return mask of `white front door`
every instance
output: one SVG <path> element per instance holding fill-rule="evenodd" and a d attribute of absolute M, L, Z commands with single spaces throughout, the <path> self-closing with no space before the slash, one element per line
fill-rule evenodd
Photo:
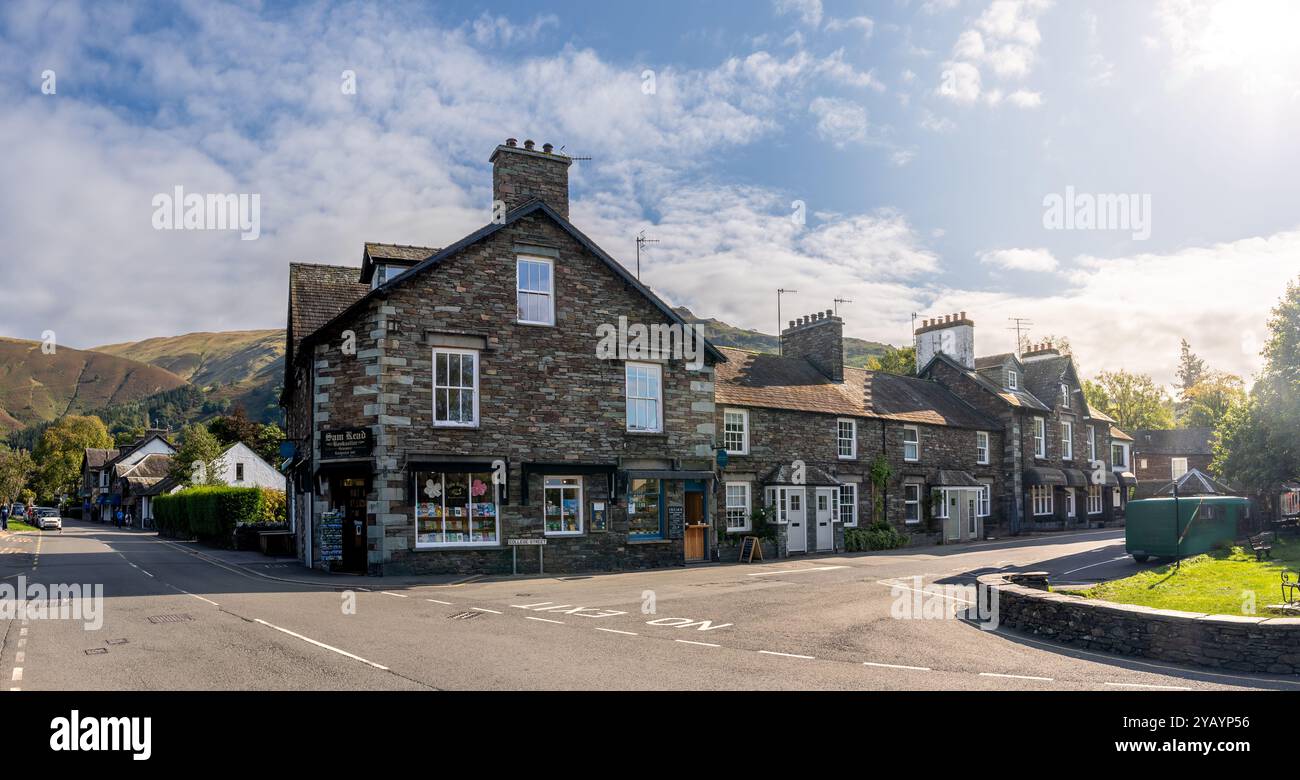
<path fill-rule="evenodd" d="M 786 498 L 787 537 L 787 552 L 807 552 L 807 531 L 805 523 L 804 488 L 785 488 Z"/>
<path fill-rule="evenodd" d="M 833 549 L 834 540 L 833 531 L 833 517 L 835 488 L 817 488 L 816 493 L 816 504 L 815 521 L 817 525 L 816 530 L 816 550 L 821 551 L 829 551 Z"/>
<path fill-rule="evenodd" d="M 1076 494 L 1074 488 L 1065 488 L 1066 500 L 1066 520 L 1069 521 L 1074 519 L 1076 515 Z"/>
<path fill-rule="evenodd" d="M 962 491 L 954 489 L 947 489 L 940 492 L 945 512 L 944 528 L 945 532 L 945 541 L 952 542 L 960 541 L 963 537 L 963 531 L 964 523 L 961 497 Z"/>

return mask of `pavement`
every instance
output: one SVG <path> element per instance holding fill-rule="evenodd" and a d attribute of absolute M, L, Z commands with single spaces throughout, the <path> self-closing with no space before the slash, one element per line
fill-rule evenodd
<path fill-rule="evenodd" d="M 16 533 L 1 538 L 0 582 L 14 584 L 18 575 L 44 585 L 82 583 L 103 585 L 102 626 L 88 631 L 84 620 L 0 619 L 0 685 L 19 690 L 189 690 L 202 689 L 349 690 L 391 689 L 482 690 L 986 689 L 1028 690 L 1300 689 L 1296 678 L 1220 673 L 1063 648 L 1003 629 L 988 631 L 957 617 L 960 598 L 941 597 L 939 613 L 911 616 L 905 611 L 932 586 L 969 584 L 987 571 L 1046 570 L 1057 580 L 1079 581 L 1138 568 L 1123 552 L 1122 530 L 1089 531 L 879 553 L 829 555 L 741 565 L 714 565 L 612 574 L 461 579 L 339 577 L 309 572 L 292 561 L 176 543 L 150 534 L 69 520 L 63 531 Z"/>

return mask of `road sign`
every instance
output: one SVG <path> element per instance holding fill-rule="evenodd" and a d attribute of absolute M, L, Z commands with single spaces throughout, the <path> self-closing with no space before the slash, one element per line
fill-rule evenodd
<path fill-rule="evenodd" d="M 548 540 L 544 538 L 513 538 L 508 540 L 508 546 L 529 545 L 546 545 Z"/>

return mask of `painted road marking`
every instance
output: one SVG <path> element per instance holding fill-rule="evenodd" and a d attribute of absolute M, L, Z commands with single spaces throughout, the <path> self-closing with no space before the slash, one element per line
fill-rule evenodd
<path fill-rule="evenodd" d="M 254 619 L 255 622 L 266 626 L 314 645 L 368 665 L 381 670 L 389 671 L 388 667 L 384 666 L 348 652 L 331 646 L 281 627 L 269 623 L 260 619 Z"/>
<path fill-rule="evenodd" d="M 712 620 L 695 620 L 688 618 L 666 617 L 646 621 L 646 625 L 662 626 L 678 628 L 694 628 L 699 631 L 706 631 L 719 629 L 728 627 L 734 624 L 728 623 L 713 625 Z"/>
<path fill-rule="evenodd" d="M 395 593 L 387 591 L 380 591 L 381 594 L 402 598 L 408 598 L 407 595 Z"/>
<path fill-rule="evenodd" d="M 23 678 L 23 667 L 14 667 L 11 679 L 13 681 L 21 681 Z"/>
<path fill-rule="evenodd" d="M 526 616 L 526 619 L 537 621 L 563 625 L 565 623 L 562 621 L 554 620 L 543 618 L 536 617 L 532 616 Z"/>
<path fill-rule="evenodd" d="M 813 656 L 793 654 L 773 651 L 759 650 L 758 653 L 763 654 L 809 660 L 815 660 Z"/>
<path fill-rule="evenodd" d="M 640 636 L 635 632 L 633 632 L 601 627 L 596 627 L 596 630 L 612 633 L 635 636 Z"/>
<path fill-rule="evenodd" d="M 980 676 L 1029 680 L 1050 682 L 1054 681 L 1053 678 L 1023 675 L 1007 674 L 980 672 Z"/>
<path fill-rule="evenodd" d="M 1170 686 L 1134 683 L 1124 683 L 1106 682 L 1104 685 L 1116 687 L 1127 687 L 1162 690 L 1192 690 L 1192 688 L 1180 686 Z"/>
<path fill-rule="evenodd" d="M 15 656 L 15 663 L 20 664 L 24 662 L 25 658 L 25 651 L 18 651 Z"/>
<path fill-rule="evenodd" d="M 803 568 L 772 571 L 747 573 L 747 576 L 762 576 L 809 572 L 831 570 L 847 568 L 847 566 L 839 565 Z"/>
<path fill-rule="evenodd" d="M 547 612 L 574 615 L 587 618 L 601 618 L 628 614 L 625 611 L 583 607 L 569 604 L 554 604 L 554 602 L 541 602 L 536 604 L 522 605 L 509 605 L 513 608 L 524 609 L 539 612 Z M 584 614 L 589 612 L 595 614 Z"/>
<path fill-rule="evenodd" d="M 913 666 L 872 662 L 863 662 L 863 665 L 875 667 L 889 668 L 920 671 L 931 671 L 932 669 L 928 667 Z"/>
<path fill-rule="evenodd" d="M 495 614 L 503 614 L 502 612 L 485 608 L 473 607 L 469 609 L 481 612 L 485 612 Z"/>
<path fill-rule="evenodd" d="M 452 605 L 451 602 L 442 601 L 434 599 L 425 599 L 426 601 L 439 604 L 446 605 Z"/>
<path fill-rule="evenodd" d="M 1072 573 L 1097 566 L 1103 565 L 1128 558 L 1130 556 L 1125 555 L 1080 567 L 1065 572 L 1060 576 L 1066 576 Z"/>
<path fill-rule="evenodd" d="M 721 645 L 711 643 L 680 639 L 676 639 L 675 641 L 681 643 L 701 646 L 710 647 L 721 647 Z"/>

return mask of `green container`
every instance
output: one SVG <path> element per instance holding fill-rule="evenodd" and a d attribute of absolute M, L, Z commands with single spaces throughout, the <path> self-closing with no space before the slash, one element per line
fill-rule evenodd
<path fill-rule="evenodd" d="M 1222 542 L 1230 543 L 1241 537 L 1238 524 L 1249 518 L 1249 502 L 1247 498 L 1232 496 L 1193 496 L 1177 499 L 1178 524 L 1175 531 L 1175 498 L 1166 497 L 1135 500 L 1128 503 L 1126 514 L 1126 552 L 1140 562 L 1152 557 L 1171 558 L 1201 554 L 1209 551 Z"/>

